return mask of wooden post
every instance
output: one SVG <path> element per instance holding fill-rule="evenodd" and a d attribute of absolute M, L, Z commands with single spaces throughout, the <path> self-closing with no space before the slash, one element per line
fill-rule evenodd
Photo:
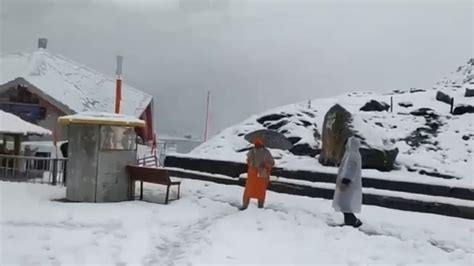
<path fill-rule="evenodd" d="M 16 134 L 18 135 L 14 135 L 14 148 L 13 155 L 18 156 L 20 155 L 21 147 L 21 137 L 23 136 Z M 15 177 L 15 171 L 18 171 L 18 174 L 20 174 L 21 167 L 21 163 L 19 159 L 17 158 L 13 158 L 12 172 Z"/>
<path fill-rule="evenodd" d="M 391 101 L 390 108 L 390 109 L 393 114 L 393 96 L 391 96 L 390 101 Z"/>
<path fill-rule="evenodd" d="M 52 173 L 52 185 L 57 185 L 58 166 L 58 159 L 56 158 L 54 159 L 53 160 L 53 164 L 52 168 L 53 166 Z"/>
<path fill-rule="evenodd" d="M 21 135 L 14 135 L 14 150 L 13 155 L 17 155 L 16 156 L 20 155 L 21 145 Z"/>
<path fill-rule="evenodd" d="M 453 114 L 454 106 L 454 96 L 453 98 L 452 96 L 451 101 L 450 113 Z"/>

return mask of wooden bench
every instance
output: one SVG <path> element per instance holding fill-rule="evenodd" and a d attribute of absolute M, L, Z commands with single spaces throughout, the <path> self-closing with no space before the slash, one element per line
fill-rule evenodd
<path fill-rule="evenodd" d="M 178 186 L 178 192 L 176 200 L 180 198 L 180 186 L 181 182 L 177 181 L 171 181 L 169 173 L 166 169 L 142 166 L 132 165 L 127 165 L 126 167 L 129 177 L 132 182 L 140 181 L 140 200 L 144 199 L 143 198 L 143 183 L 145 182 L 163 185 L 167 186 L 167 190 L 166 195 L 165 204 L 168 204 L 170 187 L 175 185 Z"/>

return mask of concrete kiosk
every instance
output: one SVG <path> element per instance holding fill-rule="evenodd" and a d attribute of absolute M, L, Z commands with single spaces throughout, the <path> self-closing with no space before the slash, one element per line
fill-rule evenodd
<path fill-rule="evenodd" d="M 59 123 L 67 126 L 69 143 L 67 172 L 68 174 L 66 199 L 71 201 L 84 202 L 114 202 L 132 199 L 134 185 L 129 181 L 125 166 L 129 164 L 135 164 L 137 156 L 137 149 L 135 127 L 145 127 L 145 122 L 136 118 L 118 114 L 108 113 L 82 113 L 58 118 Z"/>

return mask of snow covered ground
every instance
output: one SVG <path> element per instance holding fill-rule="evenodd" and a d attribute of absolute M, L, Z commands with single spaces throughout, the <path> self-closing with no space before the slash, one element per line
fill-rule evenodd
<path fill-rule="evenodd" d="M 474 261 L 474 224 L 469 220 L 426 214 L 406 212 L 364 205 L 361 218 L 365 223 L 360 230 L 333 225 L 343 222 L 341 216 L 333 212 L 330 206 L 331 201 L 273 193 L 269 192 L 266 210 L 257 209 L 254 204 L 247 211 L 238 211 L 243 188 L 189 180 L 184 180 L 182 186 L 182 198 L 167 205 L 152 203 L 162 201 L 164 189 L 158 186 L 146 186 L 145 199 L 152 202 L 139 201 L 102 204 L 67 203 L 50 200 L 65 197 L 65 188 L 34 184 L 0 182 L 1 200 L 0 230 L 1 234 L 0 265 L 67 264 L 123 265 L 130 264 L 167 265 L 230 264 L 359 264 L 363 263 L 380 264 L 407 264 L 472 265 Z"/>

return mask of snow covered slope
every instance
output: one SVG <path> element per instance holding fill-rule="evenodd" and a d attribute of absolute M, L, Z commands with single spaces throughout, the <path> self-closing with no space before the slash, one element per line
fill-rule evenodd
<path fill-rule="evenodd" d="M 472 265 L 474 250 L 472 239 L 474 228 L 472 221 L 435 215 L 407 212 L 368 206 L 364 206 L 360 217 L 365 223 L 359 230 L 335 225 L 342 223 L 342 216 L 332 210 L 331 201 L 268 192 L 266 209 L 257 209 L 253 202 L 247 211 L 238 211 L 243 188 L 183 179 L 181 199 L 168 205 L 137 201 L 99 204 L 55 202 L 50 199 L 65 198 L 65 188 L 34 184 L 0 182 L 0 244 L 0 265 L 7 265 L 230 265 L 264 265 L 332 265 L 336 264 L 351 265 L 359 264 L 384 265 L 416 264 L 421 265 Z M 166 190 L 163 186 L 145 185 L 145 201 L 162 202 Z"/>
<path fill-rule="evenodd" d="M 197 148 L 189 155 L 190 157 L 245 162 L 245 149 L 250 145 L 242 138 L 246 133 L 259 129 L 268 128 L 280 131 L 293 141 L 296 147 L 292 152 L 271 151 L 277 158 L 277 165 L 292 169 L 319 170 L 324 169 L 314 157 L 321 145 L 320 134 L 326 112 L 335 104 L 341 105 L 352 114 L 354 129 L 368 141 L 364 145 L 370 148 L 378 148 L 393 145 L 400 150 L 397 159 L 397 170 L 390 173 L 379 173 L 376 177 L 389 178 L 396 176 L 404 176 L 411 180 L 415 174 L 431 174 L 439 177 L 428 176 L 432 179 L 451 178 L 452 184 L 460 184 L 474 188 L 473 154 L 474 150 L 474 114 L 451 115 L 450 104 L 436 100 L 437 93 L 440 91 L 454 98 L 454 105 L 474 105 L 474 97 L 464 97 L 466 89 L 474 89 L 474 59 L 465 64 L 439 82 L 433 88 L 423 89 L 398 90 L 387 94 L 378 94 L 370 92 L 350 93 L 333 98 L 321 99 L 280 107 L 251 117 L 239 124 L 226 129 L 219 134 Z M 371 100 L 388 103 L 393 96 L 393 112 L 364 112 L 359 109 Z"/>
<path fill-rule="evenodd" d="M 17 78 L 21 78 L 35 87 L 48 96 L 54 99 L 76 113 L 86 111 L 111 112 L 114 110 L 115 92 L 115 79 L 104 75 L 86 66 L 59 55 L 53 54 L 44 49 L 40 49 L 31 53 L 16 53 L 0 54 L 0 86 L 16 80 Z M 124 83 L 122 91 L 122 113 L 139 117 L 152 100 L 152 96 L 125 84 Z"/>

